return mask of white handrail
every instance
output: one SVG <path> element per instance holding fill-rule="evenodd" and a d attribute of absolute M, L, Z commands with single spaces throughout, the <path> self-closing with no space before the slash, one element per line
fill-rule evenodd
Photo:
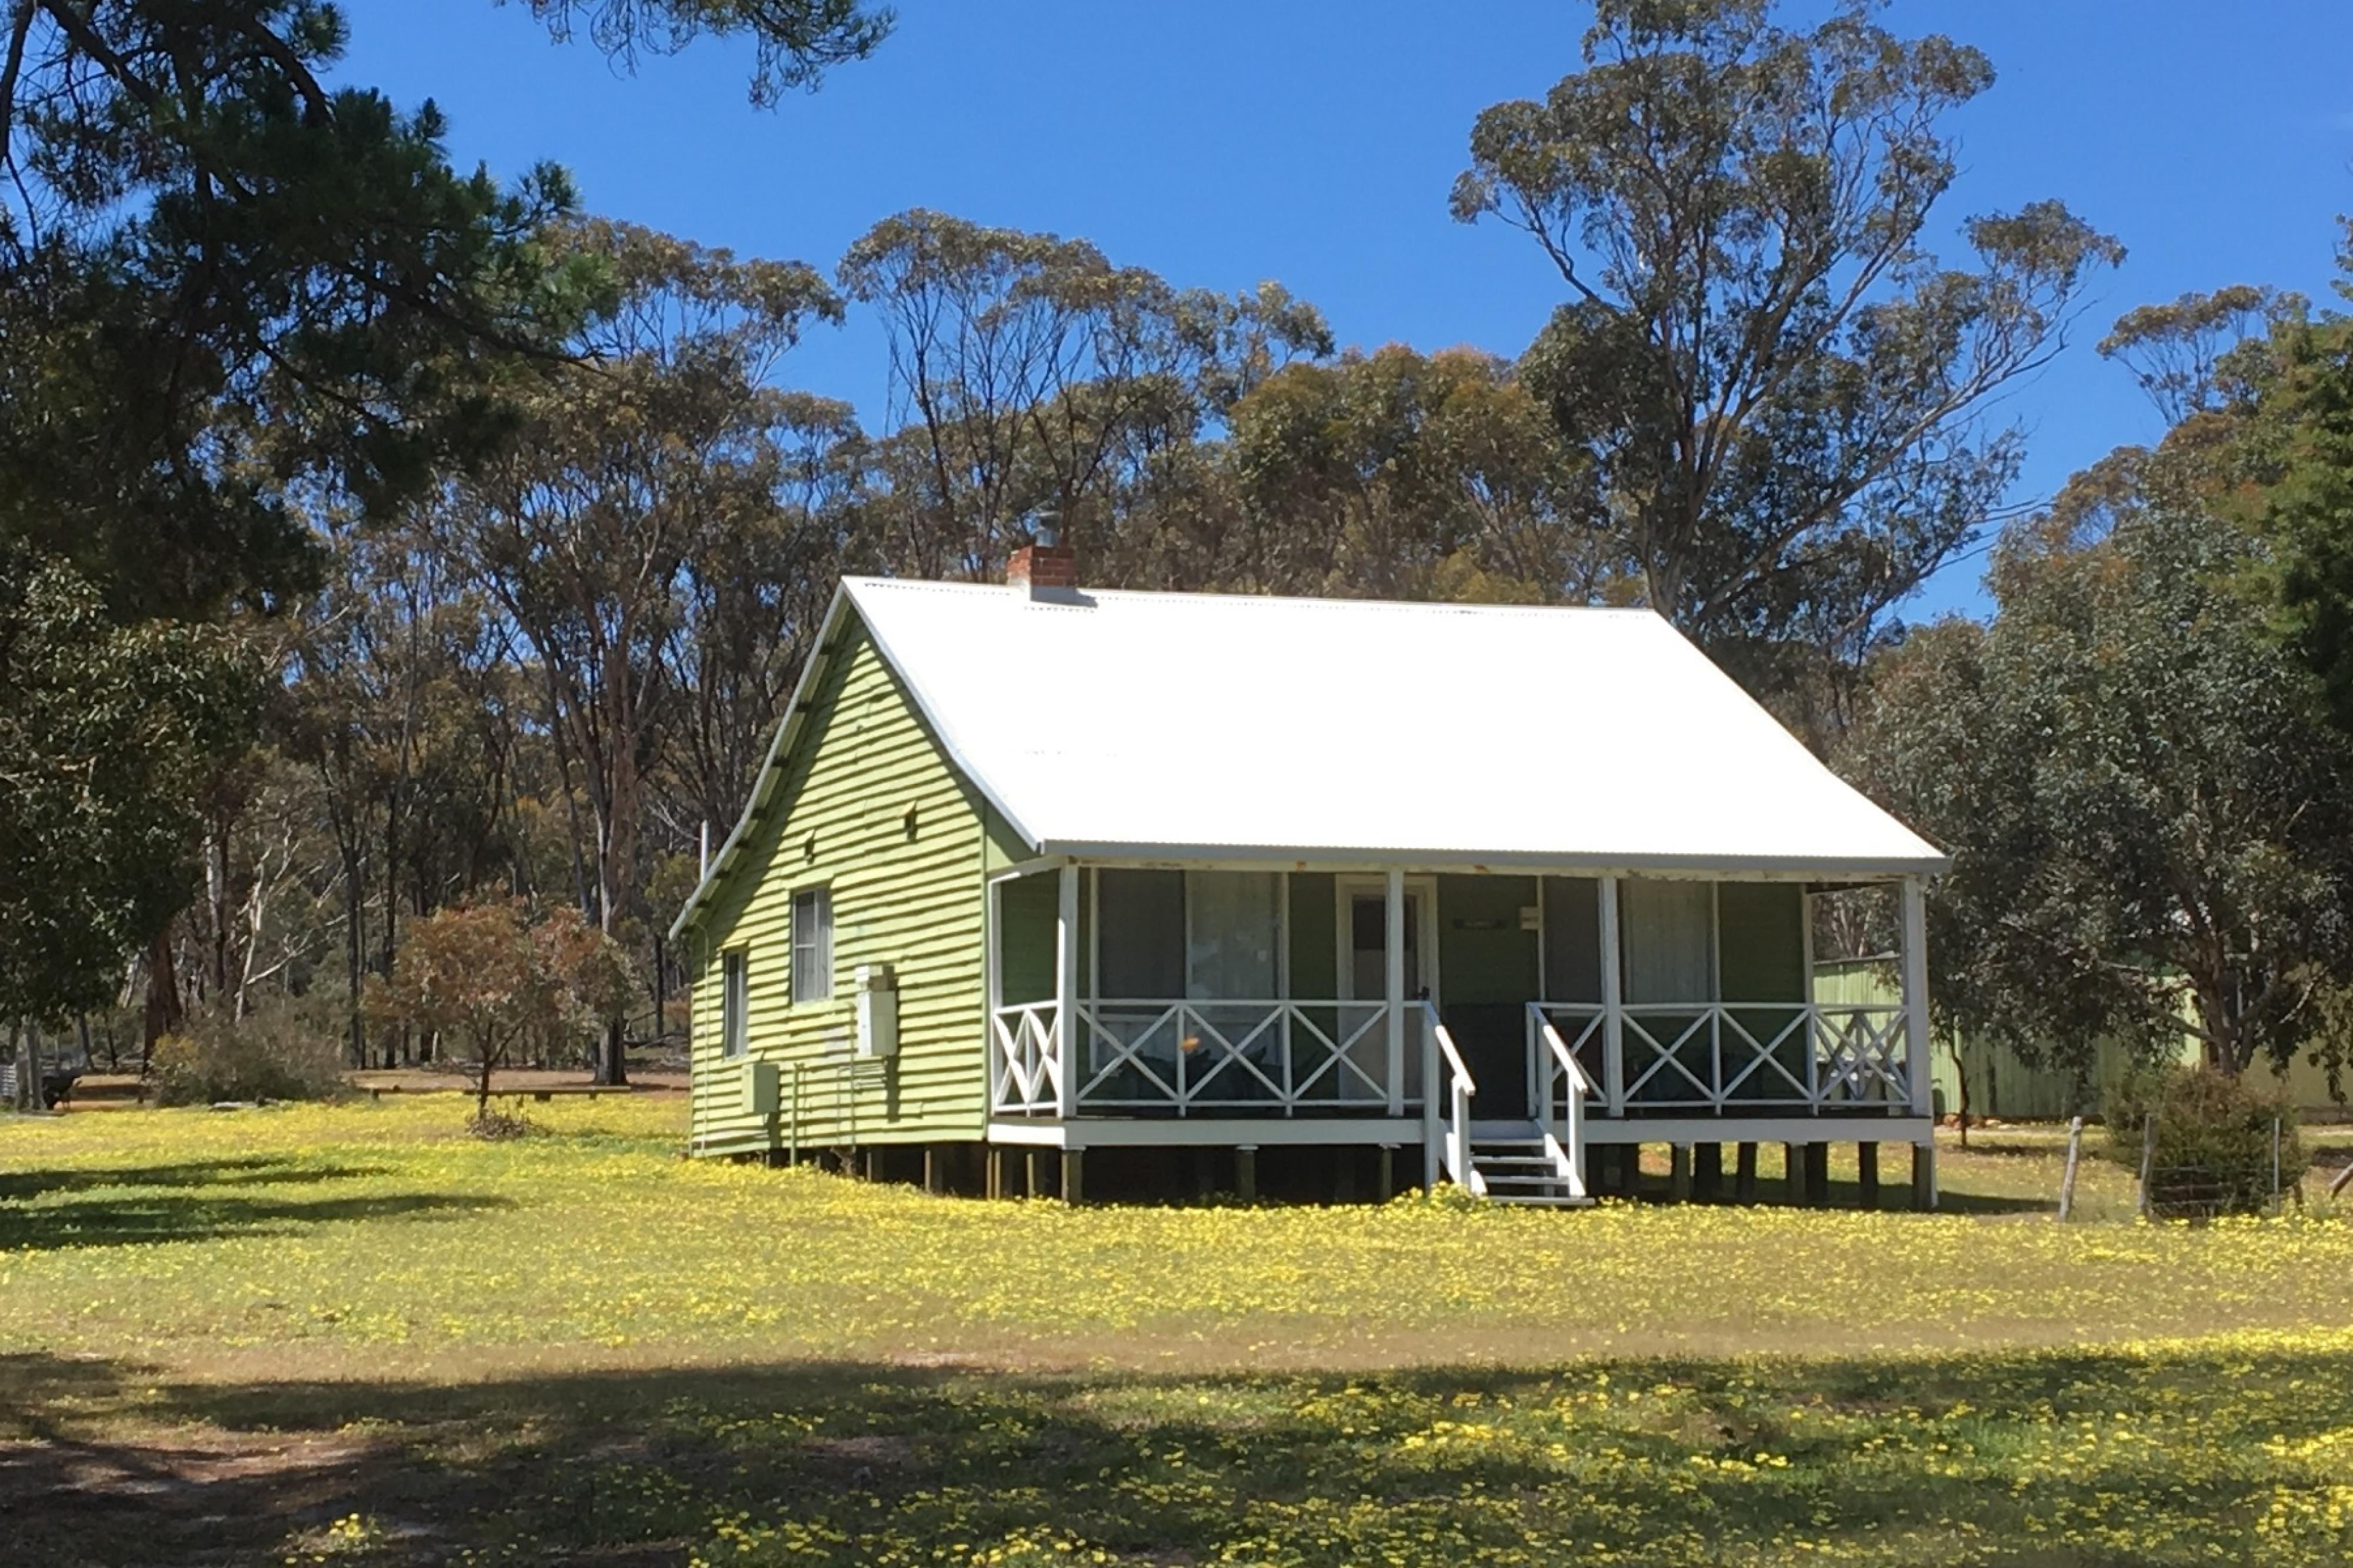
<path fill-rule="evenodd" d="M 1598 1090 L 1571 1049 L 1547 1017 L 1533 1008 L 1531 1014 L 1547 1051 L 1541 1078 L 1542 1090 L 1537 1108 L 1548 1154 L 1570 1198 L 1584 1198 L 1588 1194 L 1584 1174 L 1585 1100 Z M 1555 1074 L 1566 1075 L 1567 1089 L 1564 1115 L 1556 1127 L 1552 1113 Z"/>
<path fill-rule="evenodd" d="M 1471 1160 L 1471 1101 L 1477 1085 L 1433 1004 L 1424 999 L 1419 1004 L 1425 1015 L 1424 1048 L 1424 1095 L 1425 1190 L 1435 1189 L 1441 1156 L 1448 1174 L 1466 1194 L 1481 1199 L 1489 1195 L 1486 1183 Z M 1437 1111 L 1436 1076 L 1441 1059 L 1449 1074 L 1449 1113 L 1441 1140 Z"/>

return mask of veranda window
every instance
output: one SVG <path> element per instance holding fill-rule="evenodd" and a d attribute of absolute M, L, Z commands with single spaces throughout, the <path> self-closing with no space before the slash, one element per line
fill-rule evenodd
<path fill-rule="evenodd" d="M 1210 871 L 1192 872 L 1106 869 L 1099 873 L 1096 900 L 1100 918 L 1101 994 L 1108 999 L 1271 1000 L 1280 989 L 1280 887 L 1274 873 Z"/>
<path fill-rule="evenodd" d="M 1279 889 L 1274 873 L 1202 871 L 1187 873 L 1187 993 L 1190 1000 L 1271 999 L 1278 994 Z"/>
<path fill-rule="evenodd" d="M 1625 999 L 1630 1004 L 1710 1003 L 1715 1000 L 1715 889 L 1708 882 L 1632 879 L 1621 885 Z"/>

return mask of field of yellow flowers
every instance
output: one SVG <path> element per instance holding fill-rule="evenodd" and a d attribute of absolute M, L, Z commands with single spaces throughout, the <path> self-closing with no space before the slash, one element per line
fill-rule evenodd
<path fill-rule="evenodd" d="M 532 1108 L 539 1133 L 497 1145 L 464 1138 L 455 1100 L 426 1097 L 353 1106 L 103 1113 L 0 1123 L 0 1558 L 11 1563 L 1282 1563 L 2338 1564 L 2353 1561 L 2353 1224 L 2326 1213 L 2193 1228 L 2000 1213 L 2056 1174 L 2047 1147 L 1945 1158 L 1958 1212 L 1937 1215 L 1616 1205 L 1569 1215 L 1402 1202 L 1377 1209 L 1093 1208 L 944 1199 L 811 1173 L 681 1161 L 676 1103 L 621 1099 Z M 2113 1175 L 2095 1173 L 2091 1212 L 2121 1212 Z"/>

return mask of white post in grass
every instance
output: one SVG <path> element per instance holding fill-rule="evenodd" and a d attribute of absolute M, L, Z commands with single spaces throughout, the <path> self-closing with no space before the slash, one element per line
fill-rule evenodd
<path fill-rule="evenodd" d="M 1075 1117 L 1082 1067 L 1081 1043 L 1083 1034 L 1076 1016 L 1078 986 L 1080 910 L 1080 872 L 1075 863 L 1065 863 L 1060 870 L 1057 934 L 1055 1036 L 1056 1055 L 1060 1068 L 1058 1113 L 1063 1120 Z"/>
<path fill-rule="evenodd" d="M 1605 876 L 1597 882 L 1600 953 L 1600 984 L 1604 1039 L 1603 1088 L 1609 1116 L 1621 1117 L 1624 1112 L 1625 1094 L 1620 980 L 1619 879 Z"/>
<path fill-rule="evenodd" d="M 1405 924 L 1404 879 L 1401 870 L 1390 869 L 1386 879 L 1386 952 L 1385 996 L 1388 1012 L 1386 1051 L 1389 1116 L 1401 1118 L 1404 1109 L 1405 1017 Z M 1424 1101 L 1430 1102 L 1437 1091 L 1435 1084 L 1426 1081 L 1423 1086 Z"/>
<path fill-rule="evenodd" d="M 1915 1116 L 1929 1116 L 1933 1110 L 1924 879 L 1917 875 L 1905 878 L 1901 885 L 1902 943 L 1902 983 L 1910 1108 Z"/>

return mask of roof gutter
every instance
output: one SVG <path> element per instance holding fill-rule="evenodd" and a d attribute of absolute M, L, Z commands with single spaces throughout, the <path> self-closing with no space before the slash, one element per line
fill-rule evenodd
<path fill-rule="evenodd" d="M 1462 847 L 1406 848 L 1324 846 L 1181 845 L 1050 839 L 1039 846 L 1041 855 L 1099 861 L 1116 860 L 1225 865 L 1319 871 L 1383 870 L 1388 868 L 1475 873 L 1504 869 L 1591 875 L 1701 876 L 1728 874 L 1772 879 L 1815 879 L 1831 877 L 1887 878 L 1942 875 L 1950 869 L 1951 858 L 1935 853 L 1915 857 L 1805 857 L 1729 855 L 1710 856 L 1482 850 Z"/>

